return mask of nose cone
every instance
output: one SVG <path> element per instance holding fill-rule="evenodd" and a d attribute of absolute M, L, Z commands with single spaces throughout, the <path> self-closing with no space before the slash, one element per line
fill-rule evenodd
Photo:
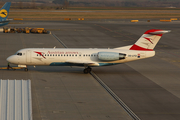
<path fill-rule="evenodd" d="M 16 63 L 16 59 L 15 59 L 14 55 L 10 56 L 6 59 L 9 63 Z"/>

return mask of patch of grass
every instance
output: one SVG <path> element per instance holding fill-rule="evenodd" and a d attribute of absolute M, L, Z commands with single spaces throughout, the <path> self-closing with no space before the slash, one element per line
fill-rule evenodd
<path fill-rule="evenodd" d="M 67 11 L 68 10 L 180 10 L 180 8 L 172 8 L 158 7 L 68 7 Z"/>
<path fill-rule="evenodd" d="M 91 19 L 139 19 L 148 18 L 146 19 L 157 18 L 172 18 L 172 17 L 176 18 L 180 18 L 179 10 L 168 11 L 166 10 L 114 10 L 109 10 L 99 11 L 95 10 L 91 12 L 92 11 L 86 11 L 82 10 L 84 11 L 71 12 L 73 11 L 65 11 L 61 12 L 56 11 L 56 12 L 51 11 L 43 12 L 45 11 L 28 12 L 30 11 L 24 12 L 10 12 L 9 14 L 9 18 L 28 18 L 37 19 L 39 18 L 47 20 L 57 19 L 72 18 L 76 19 L 80 18 Z"/>

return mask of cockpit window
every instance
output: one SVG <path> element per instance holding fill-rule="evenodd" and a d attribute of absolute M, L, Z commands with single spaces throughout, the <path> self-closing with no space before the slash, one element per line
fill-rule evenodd
<path fill-rule="evenodd" d="M 22 56 L 22 53 L 17 53 L 17 55 Z"/>

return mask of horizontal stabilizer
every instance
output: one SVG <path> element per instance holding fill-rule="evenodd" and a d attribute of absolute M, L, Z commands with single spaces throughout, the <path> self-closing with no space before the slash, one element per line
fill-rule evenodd
<path fill-rule="evenodd" d="M 170 30 L 161 30 L 151 29 L 153 30 L 149 30 L 144 33 L 145 34 L 158 35 L 166 33 L 171 32 Z"/>

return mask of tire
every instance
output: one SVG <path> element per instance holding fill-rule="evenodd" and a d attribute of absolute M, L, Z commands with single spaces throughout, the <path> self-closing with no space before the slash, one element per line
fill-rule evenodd
<path fill-rule="evenodd" d="M 87 68 L 88 73 L 92 72 L 91 71 L 91 68 Z"/>
<path fill-rule="evenodd" d="M 23 70 L 27 72 L 28 70 L 28 68 L 23 68 L 25 69 Z"/>
<path fill-rule="evenodd" d="M 88 72 L 89 74 L 88 69 L 84 69 L 84 74 L 88 74 Z"/>

